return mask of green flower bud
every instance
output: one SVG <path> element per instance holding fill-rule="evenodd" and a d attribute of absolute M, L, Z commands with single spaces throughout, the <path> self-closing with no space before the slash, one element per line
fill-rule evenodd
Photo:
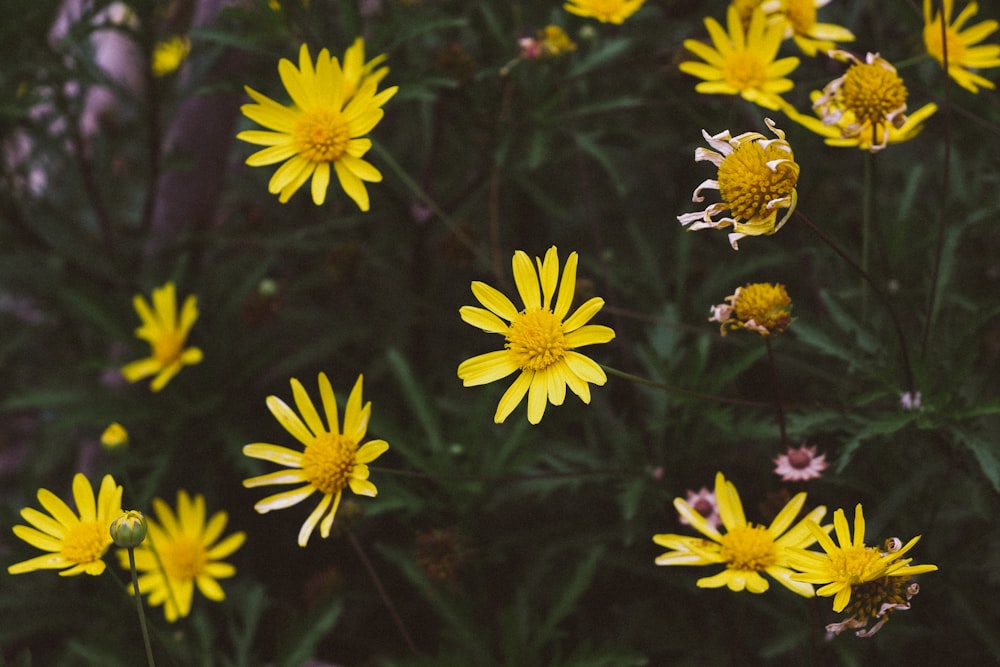
<path fill-rule="evenodd" d="M 110 528 L 110 535 L 117 546 L 125 548 L 135 548 L 143 542 L 147 533 L 147 521 L 141 512 L 134 510 L 128 510 L 112 522 Z"/>

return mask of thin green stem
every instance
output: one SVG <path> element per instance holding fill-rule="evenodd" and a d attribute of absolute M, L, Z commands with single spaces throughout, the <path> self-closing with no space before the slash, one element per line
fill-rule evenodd
<path fill-rule="evenodd" d="M 770 403 L 745 399 L 727 397 L 689 390 L 651 380 L 615 369 L 601 364 L 601 366 L 608 374 L 640 384 L 657 388 L 674 394 L 724 403 L 756 407 L 771 407 Z"/>
<path fill-rule="evenodd" d="M 859 273 L 871 288 L 872 291 L 884 305 L 894 326 L 899 342 L 901 359 L 904 370 L 907 389 L 911 394 L 915 392 L 915 385 L 906 338 L 894 308 L 886 295 L 878 287 L 867 271 L 853 258 L 849 255 L 834 241 L 804 214 L 796 209 L 796 214 L 811 231 L 818 236 L 821 240 Z"/>
<path fill-rule="evenodd" d="M 147 659 L 149 667 L 155 667 L 151 644 L 142 602 L 138 581 L 133 548 L 129 547 L 128 552 L 134 597 L 145 647 Z"/>
<path fill-rule="evenodd" d="M 781 392 L 777 372 L 775 358 L 770 338 L 770 336 L 765 336 L 764 339 L 766 346 L 772 378 L 775 406 L 777 413 L 782 447 L 788 447 L 788 442 L 786 428 L 786 422 Z"/>

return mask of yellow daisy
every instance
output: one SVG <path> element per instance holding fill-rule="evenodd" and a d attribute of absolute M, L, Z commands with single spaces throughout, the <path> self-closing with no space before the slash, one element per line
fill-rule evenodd
<path fill-rule="evenodd" d="M 379 123 L 384 113 L 381 108 L 397 91 L 397 87 L 375 92 L 384 70 L 371 71 L 370 67 L 377 59 L 363 66 L 363 44 L 354 43 L 345 58 L 346 72 L 326 48 L 319 52 L 314 68 L 307 45 L 301 46 L 298 69 L 290 60 L 281 59 L 278 68 L 282 81 L 294 104 L 286 107 L 246 86 L 246 91 L 257 103 L 244 105 L 241 109 L 245 116 L 270 130 L 249 130 L 238 133 L 237 138 L 252 144 L 267 146 L 245 160 L 249 166 L 263 166 L 282 163 L 269 182 L 269 193 L 278 194 L 280 203 L 285 203 L 311 178 L 311 195 L 316 206 L 324 203 L 333 168 L 342 188 L 363 212 L 369 210 L 369 197 L 364 182 L 380 182 L 383 176 L 374 166 L 361 158 L 371 147 L 371 141 L 363 137 Z"/>
<path fill-rule="evenodd" d="M 713 136 L 702 130 L 703 136 L 714 150 L 700 147 L 695 150 L 695 161 L 709 161 L 718 168 L 717 179 L 706 179 L 693 191 L 692 202 L 703 203 L 702 190 L 718 188 L 723 201 L 711 204 L 703 211 L 688 213 L 677 216 L 679 222 L 690 230 L 735 228 L 728 236 L 733 249 L 738 249 L 738 241 L 747 236 L 771 235 L 778 231 L 789 219 L 797 203 L 796 187 L 799 171 L 790 144 L 784 139 L 785 135 L 768 117 L 764 123 L 778 139 L 769 139 L 757 132 L 749 132 L 733 137 L 728 130 Z M 715 220 L 714 216 L 729 210 L 729 215 Z M 784 211 L 780 219 L 777 214 Z"/>
<path fill-rule="evenodd" d="M 714 18 L 705 18 L 705 24 L 715 48 L 696 40 L 684 40 L 684 47 L 706 62 L 685 61 L 678 66 L 680 70 L 704 80 L 694 88 L 700 93 L 740 95 L 749 101 L 769 109 L 780 109 L 783 102 L 779 94 L 792 90 L 794 83 L 785 77 L 799 65 L 798 57 L 788 57 L 775 60 L 783 38 L 784 29 L 783 25 L 768 25 L 763 11 L 758 7 L 754 7 L 748 27 L 744 30 L 737 7 L 730 5 L 727 15 L 728 35 Z"/>
<path fill-rule="evenodd" d="M 791 322 L 791 300 L 783 284 L 753 283 L 736 289 L 735 294 L 725 297 L 724 303 L 712 307 L 712 316 L 709 321 L 720 322 L 720 332 L 724 337 L 727 333 L 727 328 L 733 330 L 744 329 L 756 332 L 762 336 L 783 332 Z"/>
<path fill-rule="evenodd" d="M 275 395 L 269 396 L 266 402 L 269 409 L 282 426 L 305 447 L 303 452 L 268 443 L 255 443 L 244 446 L 243 453 L 247 456 L 272 462 L 291 469 L 271 473 L 244 480 L 243 485 L 248 488 L 279 484 L 303 484 L 298 488 L 267 497 L 254 505 L 259 514 L 286 508 L 299 503 L 318 491 L 323 497 L 299 530 L 298 544 L 304 547 L 320 519 L 326 514 L 319 528 L 323 539 L 329 536 L 344 489 L 348 486 L 354 494 L 375 497 L 378 489 L 368 480 L 369 470 L 367 465 L 390 448 L 385 440 L 371 440 L 363 444 L 371 412 L 371 402 L 362 405 L 362 389 L 363 375 L 359 375 L 346 403 L 343 431 L 339 428 L 338 406 L 329 381 L 324 373 L 319 373 L 318 383 L 327 425 L 323 421 L 301 383 L 293 377 L 291 385 L 296 406 L 301 416 Z"/>
<path fill-rule="evenodd" d="M 151 67 L 154 77 L 163 77 L 177 70 L 189 54 L 191 46 L 189 38 L 182 36 L 175 36 L 156 44 L 153 51 Z"/>
<path fill-rule="evenodd" d="M 358 90 L 365 84 L 377 86 L 389 72 L 389 67 L 380 66 L 387 58 L 387 54 L 381 54 L 365 63 L 365 45 L 362 37 L 357 37 L 352 45 L 345 50 L 342 65 L 344 100 L 349 101 Z"/>
<path fill-rule="evenodd" d="M 795 581 L 810 583 L 821 586 L 815 593 L 820 596 L 834 596 L 833 607 L 834 612 L 842 612 L 851 600 L 852 592 L 856 587 L 887 577 L 905 577 L 938 570 L 936 565 L 909 565 L 912 559 L 901 559 L 919 540 L 921 536 L 916 536 L 904 545 L 900 543 L 885 551 L 865 545 L 865 523 L 862 506 L 857 504 L 855 514 L 853 539 L 843 509 L 838 509 L 834 514 L 834 526 L 839 546 L 813 520 L 805 523 L 807 527 L 823 549 L 823 554 L 798 548 L 790 553 L 789 563 L 797 572 L 793 577 Z"/>
<path fill-rule="evenodd" d="M 760 573 L 765 573 L 792 591 L 804 597 L 814 596 L 812 585 L 793 579 L 794 572 L 787 566 L 790 549 L 807 547 L 817 540 L 806 524 L 822 520 L 827 508 L 819 505 L 793 527 L 793 522 L 805 503 L 806 493 L 802 492 L 793 497 L 767 527 L 747 522 L 739 495 L 734 485 L 718 472 L 715 481 L 715 494 L 722 524 L 726 532 L 722 534 L 682 498 L 675 498 L 674 506 L 683 518 L 707 539 L 676 534 L 659 534 L 652 537 L 655 543 L 671 550 L 655 559 L 656 565 L 704 565 L 721 564 L 726 567 L 715 575 L 698 579 L 697 586 L 703 588 L 718 588 L 725 586 L 734 591 L 747 590 L 752 593 L 763 593 L 769 589 L 769 583 Z"/>
<path fill-rule="evenodd" d="M 853 111 L 844 109 L 839 116 L 835 115 L 829 124 L 814 115 L 802 114 L 789 105 L 783 110 L 791 119 L 823 137 L 827 145 L 839 147 L 855 147 L 867 151 L 873 151 L 873 137 L 871 132 L 854 133 L 858 124 Z M 883 127 L 887 131 L 884 144 L 889 145 L 907 141 L 918 135 L 923 128 L 925 120 L 937 111 L 937 105 L 929 102 L 913 113 L 907 114 L 903 123 L 897 127 L 891 123 Z M 810 98 L 814 105 L 813 109 L 818 113 L 824 113 L 815 106 L 824 93 L 820 91 L 812 91 Z M 829 110 L 828 106 L 823 108 Z"/>
<path fill-rule="evenodd" d="M 188 334 L 199 315 L 196 296 L 190 295 L 186 298 L 178 317 L 174 282 L 168 282 L 163 286 L 152 291 L 152 306 L 140 295 L 135 295 L 133 301 L 134 307 L 142 322 L 142 326 L 136 329 L 135 334 L 138 338 L 148 341 L 153 349 L 150 357 L 129 363 L 121 369 L 122 375 L 131 383 L 152 375 L 156 375 L 150 386 L 153 392 L 159 391 L 186 365 L 195 365 L 203 359 L 202 351 L 197 347 L 184 348 Z"/>
<path fill-rule="evenodd" d="M 823 53 L 834 48 L 836 42 L 847 42 L 854 41 L 855 37 L 849 30 L 838 25 L 817 22 L 817 10 L 828 4 L 832 0 L 767 0 L 760 5 L 768 18 L 768 23 L 776 23 L 783 26 L 784 38 L 792 38 L 801 51 L 808 56 L 816 56 L 819 51 Z"/>
<path fill-rule="evenodd" d="M 81 574 L 100 575 L 105 571 L 104 555 L 113 542 L 109 531 L 112 521 L 121 514 L 122 487 L 116 484 L 111 475 L 104 475 L 96 500 L 92 484 L 82 473 L 76 473 L 72 485 L 73 495 L 78 515 L 71 510 L 67 504 L 47 489 L 38 489 L 37 498 L 49 515 L 30 507 L 21 509 L 21 516 L 31 526 L 17 525 L 13 527 L 14 534 L 29 544 L 48 553 L 8 566 L 9 574 L 19 574 L 45 569 L 60 569 L 60 576 L 71 576 Z"/>
<path fill-rule="evenodd" d="M 1000 67 L 1000 44 L 983 45 L 978 43 L 999 29 L 1000 25 L 996 20 L 987 20 L 963 30 L 964 24 L 978 12 L 978 3 L 970 2 L 952 23 L 954 0 L 943 0 L 943 11 L 947 44 L 948 74 L 959 85 L 974 93 L 978 92 L 980 86 L 991 89 L 995 88 L 995 83 L 969 70 Z M 923 38 L 928 53 L 944 66 L 944 49 L 942 45 L 942 14 L 931 11 L 931 0 L 923 0 L 924 23 Z"/>
<path fill-rule="evenodd" d="M 579 347 L 610 342 L 616 335 L 608 326 L 586 324 L 603 308 L 604 299 L 592 297 L 567 318 L 574 297 L 578 257 L 576 252 L 571 253 L 564 268 L 556 302 L 552 304 L 559 278 L 559 261 L 555 245 L 547 251 L 544 261 L 536 257 L 537 271 L 527 253 L 517 250 L 512 259 L 514 280 L 524 307 L 519 311 L 508 298 L 496 289 L 478 281 L 472 282 L 472 293 L 485 308 L 464 305 L 459 312 L 465 322 L 488 333 L 502 334 L 506 340 L 503 350 L 483 354 L 463 361 L 458 368 L 458 376 L 466 387 L 490 383 L 520 371 L 520 375 L 502 396 L 495 414 L 495 423 L 502 423 L 527 394 L 529 423 L 536 424 L 542 419 L 547 403 L 562 405 L 567 387 L 585 403 L 590 403 L 590 383 L 600 386 L 607 382 L 606 373 L 594 361 L 576 351 Z"/>
<path fill-rule="evenodd" d="M 141 573 L 138 578 L 139 590 L 146 595 L 150 606 L 163 605 L 166 621 L 173 622 L 190 614 L 195 586 L 206 597 L 214 601 L 224 601 L 225 595 L 217 580 L 234 576 L 236 570 L 232 565 L 221 561 L 235 552 L 243 545 L 246 535 L 242 532 L 233 533 L 220 540 L 229 517 L 223 510 L 214 514 L 206 521 L 206 500 L 200 493 L 191 498 L 186 491 L 180 490 L 177 495 L 177 509 L 176 514 L 164 500 L 155 497 L 153 504 L 156 520 L 146 517 L 147 538 L 134 550 L 136 570 Z M 120 549 L 117 553 L 120 565 L 129 570 L 128 549 Z"/>
<path fill-rule="evenodd" d="M 636 12 L 644 4 L 645 0 L 570 0 L 563 5 L 565 11 L 579 16 L 592 18 L 605 23 L 621 24 Z"/>

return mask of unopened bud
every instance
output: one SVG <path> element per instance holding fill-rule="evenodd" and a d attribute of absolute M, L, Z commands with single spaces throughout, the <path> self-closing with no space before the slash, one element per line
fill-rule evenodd
<path fill-rule="evenodd" d="M 127 445 L 129 438 L 127 430 L 118 422 L 113 422 L 103 432 L 100 439 L 104 448 L 110 451 L 118 449 Z"/>
<path fill-rule="evenodd" d="M 135 548 L 143 542 L 147 533 L 147 521 L 141 512 L 134 510 L 128 510 L 112 522 L 110 528 L 110 535 L 117 546 L 125 548 Z"/>

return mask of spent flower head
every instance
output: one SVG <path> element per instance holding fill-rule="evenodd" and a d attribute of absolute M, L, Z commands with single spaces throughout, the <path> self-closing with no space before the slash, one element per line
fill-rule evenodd
<path fill-rule="evenodd" d="M 137 337 L 148 342 L 152 348 L 150 357 L 129 363 L 120 370 L 128 382 L 135 382 L 151 375 L 155 376 L 149 387 L 155 392 L 160 390 L 185 366 L 200 363 L 203 357 L 202 351 L 196 347 L 184 348 L 189 333 L 199 314 L 196 295 L 188 295 L 178 315 L 174 282 L 169 282 L 153 290 L 151 306 L 142 295 L 134 295 L 133 305 L 143 324 L 134 332 Z"/>
<path fill-rule="evenodd" d="M 139 586 L 151 606 L 163 605 L 166 620 L 170 623 L 187 616 L 191 609 L 195 587 L 209 600 L 222 601 L 226 595 L 217 580 L 234 576 L 236 568 L 222 560 L 237 551 L 244 543 L 246 534 L 238 531 L 220 539 L 228 521 L 227 512 L 220 511 L 207 518 L 205 499 L 200 493 L 191 498 L 185 490 L 179 490 L 176 513 L 163 499 L 155 498 L 152 505 L 157 519 L 146 518 L 147 539 L 135 549 L 134 554 Z M 121 567 L 130 569 L 128 550 L 122 548 L 117 554 Z"/>
<path fill-rule="evenodd" d="M 690 39 L 684 41 L 683 46 L 705 62 L 687 61 L 679 65 L 680 70 L 703 80 L 694 87 L 699 93 L 738 95 L 760 106 L 773 110 L 780 109 L 785 103 L 779 95 L 792 89 L 794 85 L 786 76 L 798 66 L 800 60 L 794 56 L 775 60 L 783 37 L 784 29 L 783 25 L 768 25 L 763 11 L 758 7 L 753 8 L 749 25 L 744 29 L 738 9 L 731 5 L 727 12 L 728 34 L 711 16 L 704 20 L 714 46 Z"/>
<path fill-rule="evenodd" d="M 819 478 L 828 465 L 825 459 L 825 454 L 817 454 L 817 446 L 808 446 L 804 443 L 799 448 L 788 447 L 786 452 L 774 458 L 775 467 L 774 472 L 781 477 L 783 481 L 801 482 Z"/>
<path fill-rule="evenodd" d="M 843 509 L 838 509 L 834 514 L 834 524 L 837 543 L 813 521 L 805 523 L 825 552 L 820 553 L 799 548 L 790 551 L 789 563 L 797 572 L 793 577 L 795 581 L 811 583 L 820 586 L 815 593 L 820 596 L 834 596 L 833 611 L 840 612 L 846 608 L 860 586 L 889 577 L 908 579 L 910 576 L 938 570 L 937 565 L 910 565 L 911 559 L 902 558 L 920 539 L 919 534 L 904 545 L 896 537 L 887 541 L 885 550 L 865 545 L 865 521 L 861 504 L 857 504 L 855 512 L 853 539 Z"/>
<path fill-rule="evenodd" d="M 980 87 L 994 89 L 996 84 L 971 70 L 1000 67 L 1000 44 L 979 44 L 987 37 L 996 31 L 1000 25 L 996 20 L 987 20 L 965 28 L 965 24 L 978 12 L 978 3 L 970 2 L 953 21 L 954 0 L 943 0 L 944 39 L 948 49 L 942 47 L 942 12 L 932 12 L 932 0 L 923 0 L 924 23 L 923 38 L 927 52 L 944 68 L 944 57 L 947 50 L 947 64 L 949 76 L 962 87 L 976 94 Z"/>
<path fill-rule="evenodd" d="M 357 41 L 347 50 L 343 65 L 325 49 L 321 50 L 314 64 L 307 45 L 301 45 L 298 68 L 288 59 L 279 60 L 278 71 L 292 102 L 290 106 L 283 105 L 246 86 L 245 90 L 256 103 L 241 106 L 242 113 L 268 130 L 241 131 L 236 137 L 249 143 L 267 147 L 246 158 L 249 166 L 262 166 L 283 163 L 273 174 L 268 186 L 270 194 L 278 194 L 280 203 L 286 203 L 311 177 L 311 195 L 316 206 L 324 203 L 333 170 L 346 194 L 364 211 L 369 210 L 369 197 L 364 182 L 380 182 L 383 175 L 372 165 L 361 158 L 371 149 L 371 140 L 364 138 L 381 120 L 384 113 L 381 107 L 397 92 L 396 86 L 377 93 L 378 84 L 387 72 L 387 68 L 374 69 L 385 56 L 380 56 L 365 64 L 363 42 Z"/>
<path fill-rule="evenodd" d="M 799 595 L 810 598 L 814 594 L 812 586 L 793 579 L 794 572 L 787 566 L 791 548 L 803 549 L 817 540 L 806 524 L 821 520 L 827 510 L 822 506 L 815 508 L 794 526 L 792 524 L 804 506 L 806 494 L 800 493 L 793 497 L 767 527 L 747 522 L 739 495 L 734 485 L 719 472 L 715 481 L 715 492 L 722 524 L 727 532 L 722 533 L 684 499 L 676 498 L 673 504 L 680 514 L 707 539 L 676 534 L 659 534 L 652 537 L 655 543 L 671 550 L 655 559 L 656 565 L 723 565 L 724 569 L 715 575 L 698 579 L 697 586 L 703 588 L 717 588 L 725 586 L 734 591 L 747 590 L 753 594 L 768 591 L 769 583 L 761 574 L 766 574 Z"/>
<path fill-rule="evenodd" d="M 910 610 L 912 600 L 919 592 L 919 584 L 909 581 L 909 577 L 895 577 L 887 576 L 854 587 L 853 598 L 844 611 L 846 618 L 842 621 L 826 625 L 827 640 L 847 630 L 854 630 L 857 637 L 870 637 L 879 631 L 889 620 L 892 612 Z M 874 626 L 868 627 L 871 621 L 875 621 Z"/>
<path fill-rule="evenodd" d="M 855 37 L 849 30 L 835 24 L 817 22 L 817 11 L 832 0 L 766 0 L 761 4 L 761 8 L 767 16 L 769 24 L 777 24 L 783 27 L 783 35 L 785 39 L 792 38 L 798 47 L 805 55 L 816 56 L 818 52 L 825 52 L 834 48 L 836 42 L 847 42 L 854 41 Z"/>
<path fill-rule="evenodd" d="M 728 329 L 734 330 L 743 329 L 755 332 L 763 336 L 784 332 L 791 322 L 791 300 L 784 286 L 780 284 L 760 283 L 753 283 L 737 288 L 733 295 L 725 297 L 724 303 L 711 307 L 712 316 L 708 321 L 719 322 L 721 335 L 725 336 Z"/>
<path fill-rule="evenodd" d="M 354 494 L 375 497 L 378 489 L 369 480 L 369 464 L 390 448 L 385 440 L 371 440 L 363 443 L 371 413 L 371 402 L 362 405 L 362 389 L 363 375 L 359 375 L 347 401 L 341 431 L 336 399 L 327 376 L 320 372 L 318 381 L 326 425 L 300 382 L 292 377 L 291 384 L 295 404 L 301 416 L 277 396 L 270 396 L 265 400 L 268 408 L 281 425 L 305 447 L 302 451 L 267 443 L 248 444 L 242 450 L 246 456 L 275 463 L 288 469 L 245 479 L 243 485 L 248 488 L 272 485 L 299 485 L 294 489 L 266 497 L 255 504 L 256 512 L 263 513 L 292 506 L 319 492 L 322 497 L 299 531 L 298 544 L 304 548 L 318 523 L 322 538 L 328 538 L 344 491 L 348 487 Z"/>
<path fill-rule="evenodd" d="M 466 387 L 486 384 L 519 372 L 518 376 L 501 398 L 495 416 L 495 423 L 502 423 L 527 394 L 528 398 L 528 421 L 533 424 L 539 423 L 548 404 L 563 405 L 567 387 L 585 403 L 590 403 L 590 384 L 603 385 L 608 381 L 604 370 L 590 358 L 576 351 L 579 347 L 610 342 L 616 335 L 608 326 L 587 324 L 604 306 L 604 299 L 594 296 L 569 315 L 576 288 L 577 252 L 571 253 L 564 266 L 560 283 L 558 250 L 553 246 L 546 253 L 544 260 L 536 257 L 537 269 L 525 252 L 516 250 L 512 262 L 514 280 L 524 308 L 520 310 L 501 292 L 479 281 L 472 282 L 472 292 L 484 308 L 463 305 L 459 313 L 465 322 L 486 332 L 505 336 L 504 349 L 476 356 L 462 362 L 458 368 L 458 376 Z M 558 297 L 552 303 L 559 282 Z"/>
<path fill-rule="evenodd" d="M 563 5 L 564 11 L 583 17 L 592 18 L 604 23 L 621 24 L 641 8 L 646 0 L 569 0 Z"/>
<path fill-rule="evenodd" d="M 73 512 L 67 504 L 50 491 L 43 488 L 37 492 L 38 501 L 48 514 L 30 507 L 21 509 L 20 515 L 31 526 L 17 525 L 13 527 L 14 534 L 29 544 L 48 553 L 8 566 L 9 574 L 19 574 L 45 569 L 60 569 L 59 576 L 70 576 L 82 574 L 101 575 L 106 567 L 103 557 L 113 542 L 109 529 L 113 520 L 121 514 L 122 487 L 116 484 L 111 475 L 104 475 L 96 498 L 90 481 L 81 473 L 76 473 L 72 483 L 73 496 L 78 514 Z"/>

